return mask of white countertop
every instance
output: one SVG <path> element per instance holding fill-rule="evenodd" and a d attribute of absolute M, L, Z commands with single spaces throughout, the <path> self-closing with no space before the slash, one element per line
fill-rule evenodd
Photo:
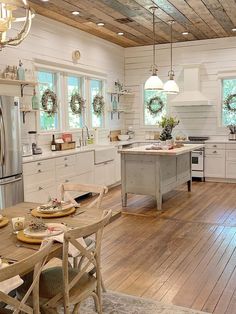
<path fill-rule="evenodd" d="M 150 148 L 150 145 L 146 145 L 144 146 L 127 149 L 122 149 L 118 151 L 122 154 L 128 154 L 155 155 L 175 156 L 187 153 L 200 148 L 204 147 L 204 145 L 202 144 L 184 144 L 184 146 L 180 148 L 176 148 L 168 150 L 158 150 L 152 149 L 154 150 L 148 149 L 145 148 Z"/>

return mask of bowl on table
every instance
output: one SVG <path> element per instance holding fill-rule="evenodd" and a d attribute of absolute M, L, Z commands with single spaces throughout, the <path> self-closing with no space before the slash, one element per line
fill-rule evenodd
<path fill-rule="evenodd" d="M 125 134 L 119 134 L 118 137 L 119 140 L 122 141 L 127 141 L 129 139 L 129 135 Z"/>

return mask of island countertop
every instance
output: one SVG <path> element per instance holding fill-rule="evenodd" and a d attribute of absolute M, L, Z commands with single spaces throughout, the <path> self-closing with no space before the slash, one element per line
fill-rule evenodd
<path fill-rule="evenodd" d="M 137 154 L 144 155 L 157 155 L 163 156 L 161 155 L 171 156 L 175 156 L 187 153 L 201 148 L 204 147 L 204 144 L 184 144 L 184 146 L 179 148 L 176 148 L 168 150 L 162 150 L 150 149 L 152 145 L 146 145 L 144 146 L 131 148 L 127 149 L 122 149 L 118 151 L 122 154 L 132 154 L 139 155 Z"/>

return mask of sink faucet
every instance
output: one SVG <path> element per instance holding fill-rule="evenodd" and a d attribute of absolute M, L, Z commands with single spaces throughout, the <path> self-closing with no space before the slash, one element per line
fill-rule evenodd
<path fill-rule="evenodd" d="M 81 146 L 85 146 L 87 145 L 87 141 L 90 137 L 89 132 L 87 125 L 84 125 L 82 128 L 82 137 Z M 85 137 L 84 127 L 86 131 L 86 135 Z"/>

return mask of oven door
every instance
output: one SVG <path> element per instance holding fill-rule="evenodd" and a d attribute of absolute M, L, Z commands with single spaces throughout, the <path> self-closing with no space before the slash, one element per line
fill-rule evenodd
<path fill-rule="evenodd" d="M 197 150 L 192 152 L 192 170 L 195 171 L 203 171 L 204 169 L 204 151 L 200 150 Z"/>

